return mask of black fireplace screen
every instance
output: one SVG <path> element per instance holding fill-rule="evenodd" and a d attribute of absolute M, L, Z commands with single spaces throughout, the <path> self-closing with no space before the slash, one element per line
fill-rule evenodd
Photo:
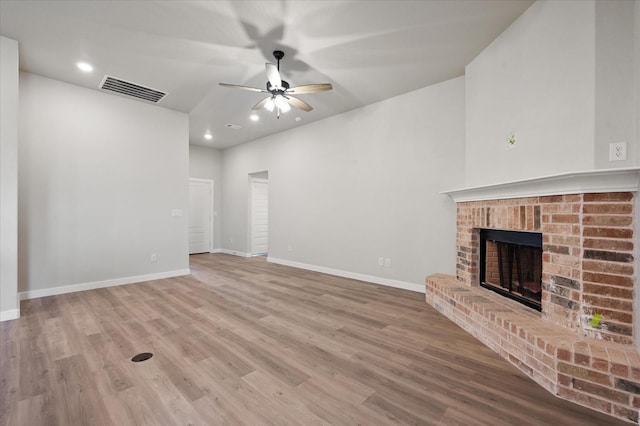
<path fill-rule="evenodd" d="M 525 304 L 540 311 L 542 288 L 541 284 L 542 270 L 542 235 L 538 233 L 482 229 L 480 233 L 480 285 Z"/>

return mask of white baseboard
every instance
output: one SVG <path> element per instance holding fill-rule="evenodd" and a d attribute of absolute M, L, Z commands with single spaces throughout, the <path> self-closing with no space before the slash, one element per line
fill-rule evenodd
<path fill-rule="evenodd" d="M 190 269 L 186 269 L 169 271 L 158 273 L 133 276 L 101 281 L 92 282 L 63 286 L 44 289 L 27 291 L 19 293 L 20 299 L 23 300 L 75 292 L 115 286 L 142 282 L 147 281 L 186 275 L 190 274 Z"/>
<path fill-rule="evenodd" d="M 220 250 L 219 253 L 221 253 L 233 255 L 243 257 L 251 257 L 251 253 L 248 253 L 237 251 L 226 249 L 218 249 Z"/>
<path fill-rule="evenodd" d="M 216 249 L 211 249 L 211 250 L 207 252 L 189 253 L 189 255 L 194 255 L 207 254 L 211 254 L 222 253 L 222 249 L 218 248 Z"/>
<path fill-rule="evenodd" d="M 274 263 L 322 273 L 363 281 L 386 286 L 408 290 L 421 293 L 425 293 L 425 285 L 417 284 L 375 276 L 362 274 L 319 266 L 313 265 L 282 259 L 267 257 L 267 261 Z"/>
<path fill-rule="evenodd" d="M 0 311 L 0 322 L 17 319 L 20 317 L 20 311 L 19 309 L 16 309 L 12 310 Z"/>

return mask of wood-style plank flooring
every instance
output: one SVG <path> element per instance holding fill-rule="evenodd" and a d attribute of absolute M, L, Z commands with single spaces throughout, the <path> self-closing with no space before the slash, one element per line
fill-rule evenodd
<path fill-rule="evenodd" d="M 407 424 L 416 425 L 591 425 L 622 424 L 614 419 L 556 398 L 426 304 L 424 295 L 272 264 L 261 258 L 247 259 L 221 254 L 191 256 L 192 275 L 188 276 L 23 301 L 21 319 L 0 323 L 0 425 L 10 425 L 368 425 Z M 140 364 L 129 361 L 133 355 L 141 352 L 154 352 L 154 357 Z"/>

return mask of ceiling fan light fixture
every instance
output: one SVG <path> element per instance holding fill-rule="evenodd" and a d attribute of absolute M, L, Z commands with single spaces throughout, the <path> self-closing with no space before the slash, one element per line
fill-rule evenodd
<path fill-rule="evenodd" d="M 273 111 L 276 105 L 276 103 L 273 96 L 265 103 L 264 108 L 270 112 L 274 112 Z"/>
<path fill-rule="evenodd" d="M 291 111 L 291 107 L 287 101 L 284 97 L 280 95 L 276 95 L 275 98 L 275 103 L 279 110 L 284 113 Z"/>

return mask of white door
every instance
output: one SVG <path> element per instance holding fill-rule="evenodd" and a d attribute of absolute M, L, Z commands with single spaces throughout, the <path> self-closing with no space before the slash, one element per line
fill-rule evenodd
<path fill-rule="evenodd" d="M 251 182 L 251 253 L 254 255 L 263 255 L 268 253 L 268 180 L 253 178 Z"/>
<path fill-rule="evenodd" d="M 213 200 L 213 181 L 197 179 L 190 179 L 189 184 L 189 254 L 210 252 L 212 247 L 212 222 Z"/>

